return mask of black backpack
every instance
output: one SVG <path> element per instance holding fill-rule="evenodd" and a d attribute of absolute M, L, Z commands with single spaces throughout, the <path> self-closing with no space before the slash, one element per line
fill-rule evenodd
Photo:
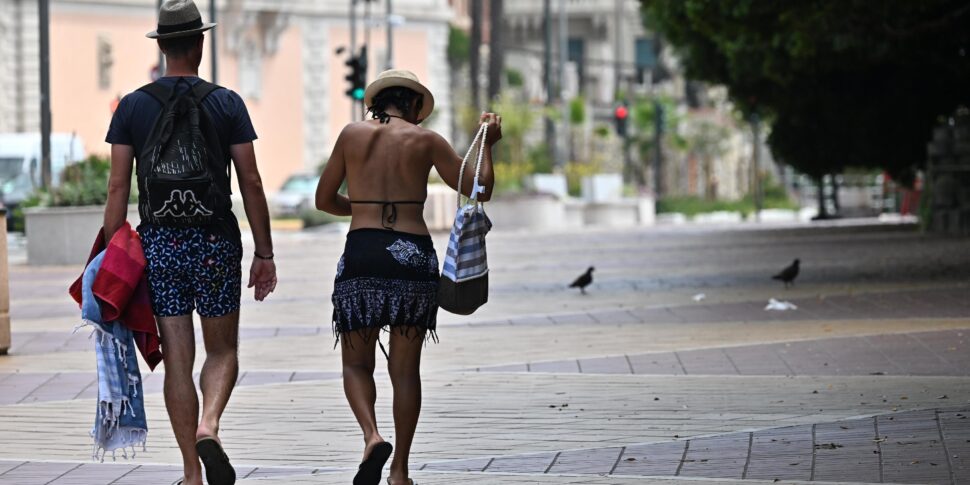
<path fill-rule="evenodd" d="M 139 212 L 143 221 L 151 224 L 180 227 L 206 226 L 225 218 L 230 209 L 230 166 L 225 157 L 218 134 L 202 103 L 207 96 L 221 87 L 201 80 L 182 93 L 178 91 L 179 83 L 189 82 L 181 77 L 171 89 L 155 82 L 139 89 L 153 97 L 163 105 L 138 158 L 137 173 L 139 192 Z"/>

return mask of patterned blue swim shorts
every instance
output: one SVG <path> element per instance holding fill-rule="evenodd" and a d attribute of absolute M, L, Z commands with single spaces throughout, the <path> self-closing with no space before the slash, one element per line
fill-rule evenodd
<path fill-rule="evenodd" d="M 138 227 L 147 264 L 146 269 L 155 316 L 164 317 L 190 315 L 195 308 L 200 316 L 210 318 L 224 316 L 239 310 L 241 295 L 241 269 L 242 249 L 240 244 L 214 234 L 205 228 L 181 228 L 147 225 Z"/>

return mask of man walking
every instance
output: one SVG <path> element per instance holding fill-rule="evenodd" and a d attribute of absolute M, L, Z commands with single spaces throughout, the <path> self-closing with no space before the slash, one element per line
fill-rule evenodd
<path fill-rule="evenodd" d="M 247 216 L 256 246 L 248 286 L 255 289 L 255 299 L 261 301 L 276 288 L 276 273 L 267 207 L 252 143 L 257 138 L 245 105 L 237 93 L 201 80 L 197 74 L 203 53 L 203 33 L 216 25 L 204 22 L 193 0 L 166 0 L 160 11 L 157 29 L 146 36 L 156 40 L 167 61 L 167 75 L 123 98 L 115 111 L 106 140 L 111 146 L 111 171 L 104 226 L 107 239 L 125 222 L 133 165 L 136 158 L 141 237 L 153 307 L 160 331 L 165 368 L 164 396 L 169 416 L 184 461 L 184 485 L 202 485 L 202 461 L 209 485 L 234 484 L 236 476 L 218 437 L 220 420 L 238 376 L 238 331 L 241 290 L 241 238 L 238 223 L 231 210 L 230 191 L 231 164 L 235 166 Z M 193 379 L 195 343 L 192 315 L 194 309 L 201 317 L 206 359 L 201 371 L 202 415 Z"/>

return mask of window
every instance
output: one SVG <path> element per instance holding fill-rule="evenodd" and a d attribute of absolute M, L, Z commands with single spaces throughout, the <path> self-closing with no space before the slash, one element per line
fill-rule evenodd
<path fill-rule="evenodd" d="M 653 39 L 645 38 L 636 38 L 635 50 L 636 58 L 636 65 L 638 69 L 653 69 L 656 65 L 656 59 L 655 44 Z"/>
<path fill-rule="evenodd" d="M 585 77 L 585 40 L 582 38 L 568 38 L 568 61 L 574 63 L 577 71 L 579 92 L 584 93 Z"/>
<path fill-rule="evenodd" d="M 97 38 L 97 55 L 98 83 L 100 90 L 106 90 L 111 88 L 111 69 L 114 63 L 112 51 L 112 46 L 109 40 L 106 36 L 102 35 Z"/>
<path fill-rule="evenodd" d="M 240 75 L 239 80 L 240 93 L 244 98 L 257 100 L 261 98 L 262 90 L 262 54 L 255 42 L 250 39 L 245 39 L 240 50 L 238 67 Z"/>

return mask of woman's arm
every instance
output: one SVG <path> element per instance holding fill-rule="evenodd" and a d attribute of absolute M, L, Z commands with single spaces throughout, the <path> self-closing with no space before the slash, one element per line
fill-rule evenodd
<path fill-rule="evenodd" d="M 486 191 L 478 196 L 478 200 L 484 202 L 490 200 L 494 185 L 494 176 L 492 150 L 492 146 L 501 139 L 501 116 L 490 113 L 483 113 L 481 121 L 488 124 L 488 129 L 479 183 Z M 433 164 L 445 183 L 454 189 L 458 190 L 458 180 L 462 159 L 441 135 L 434 134 L 432 152 Z M 468 162 L 461 185 L 461 193 L 467 196 L 471 195 L 474 180 L 476 159 L 477 154 L 473 153 Z"/>
<path fill-rule="evenodd" d="M 339 189 L 344 181 L 346 174 L 346 163 L 343 150 L 346 127 L 336 141 L 333 151 L 327 163 L 319 181 L 315 197 L 316 209 L 338 216 L 348 216 L 352 215 L 350 200 L 339 193 Z"/>

